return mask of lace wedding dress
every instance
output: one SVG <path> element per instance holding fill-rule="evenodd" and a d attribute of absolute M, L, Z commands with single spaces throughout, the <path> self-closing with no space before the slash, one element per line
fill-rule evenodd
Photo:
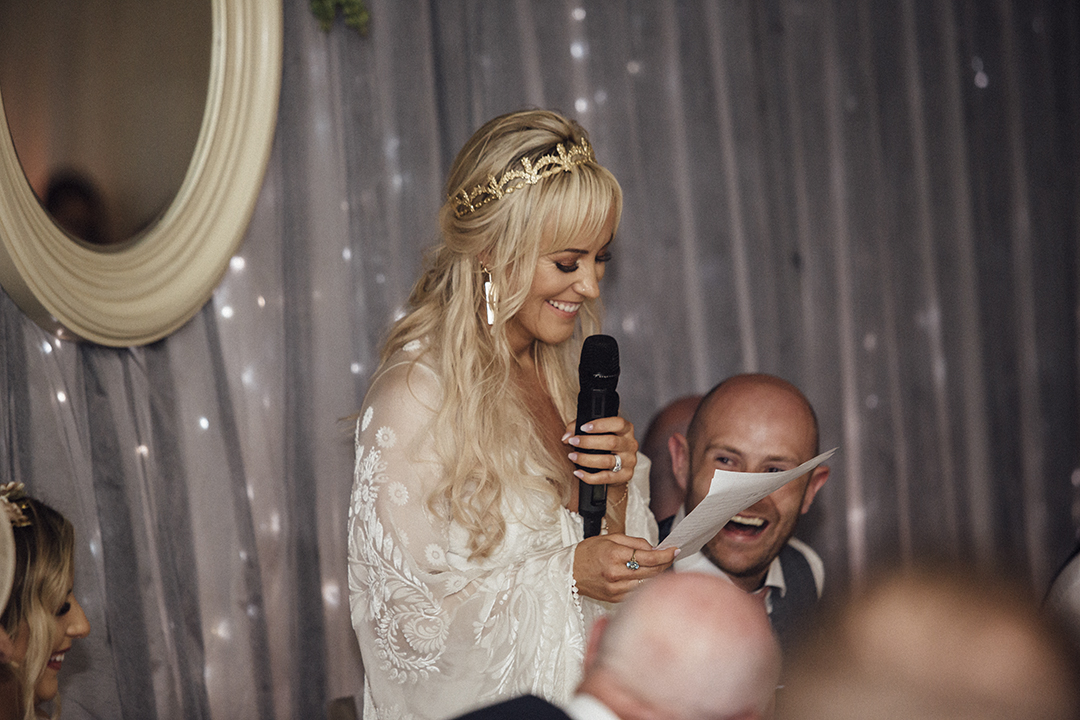
<path fill-rule="evenodd" d="M 579 680 L 587 630 L 593 619 L 606 610 L 602 603 L 578 596 L 572 573 L 575 544 L 582 539 L 581 517 L 559 505 L 552 492 L 510 486 L 501 503 L 508 527 L 503 543 L 488 559 L 470 561 L 465 529 L 430 512 L 426 500 L 440 478 L 440 466 L 433 453 L 426 429 L 441 398 L 436 373 L 411 357 L 420 347 L 411 342 L 378 373 L 368 392 L 356 430 L 356 464 L 349 519 L 349 578 L 351 618 L 361 649 L 365 673 L 365 718 L 436 720 L 528 692 L 558 702 L 569 700 Z M 656 542 L 656 526 L 648 507 L 648 460 L 640 455 L 627 499 L 627 533 Z"/>

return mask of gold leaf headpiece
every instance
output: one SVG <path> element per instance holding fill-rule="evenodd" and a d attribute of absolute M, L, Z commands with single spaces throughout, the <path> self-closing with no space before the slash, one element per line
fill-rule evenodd
<path fill-rule="evenodd" d="M 0 486 L 0 506 L 13 527 L 25 527 L 31 525 L 31 521 L 24 511 L 29 502 L 24 490 L 24 484 L 20 482 L 10 482 Z"/>
<path fill-rule="evenodd" d="M 578 144 L 572 144 L 567 147 L 561 142 L 555 148 L 555 153 L 542 156 L 534 162 L 525 157 L 506 170 L 499 179 L 492 175 L 486 184 L 477 185 L 472 191 L 461 190 L 449 200 L 454 203 L 455 214 L 458 218 L 462 218 L 489 202 L 496 200 L 528 185 L 534 185 L 544 178 L 563 172 L 572 172 L 576 166 L 595 160 L 593 149 L 584 137 Z"/>

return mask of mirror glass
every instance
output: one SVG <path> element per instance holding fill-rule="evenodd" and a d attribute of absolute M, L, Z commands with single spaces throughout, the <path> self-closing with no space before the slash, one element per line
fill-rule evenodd
<path fill-rule="evenodd" d="M 175 198 L 192 158 L 206 106 L 211 60 L 212 17 L 210 0 L 36 0 L 20 3 L 0 2 L 0 92 L 15 150 L 31 188 L 58 225 L 71 235 L 95 246 L 120 245 L 150 227 Z"/>

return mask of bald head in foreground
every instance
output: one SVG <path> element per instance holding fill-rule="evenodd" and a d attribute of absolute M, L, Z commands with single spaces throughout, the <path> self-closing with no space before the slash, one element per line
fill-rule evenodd
<path fill-rule="evenodd" d="M 832 608 L 791 657 L 788 678 L 778 700 L 778 719 L 792 720 L 1072 720 L 1078 717 L 1080 685 L 1075 648 L 1065 628 L 1043 612 L 1023 587 L 1001 576 L 978 577 L 961 567 L 937 566 L 900 571 L 872 583 L 867 591 Z"/>
<path fill-rule="evenodd" d="M 494 720 L 498 718 L 551 718 L 557 720 L 605 717 L 596 711 L 603 708 L 623 720 L 756 720 L 769 716 L 780 669 L 780 651 L 762 605 L 722 578 L 695 573 L 666 573 L 646 582 L 623 603 L 612 617 L 599 619 L 593 627 L 586 652 L 582 681 L 575 697 L 564 710 L 530 695 L 466 714 L 467 720 Z"/>

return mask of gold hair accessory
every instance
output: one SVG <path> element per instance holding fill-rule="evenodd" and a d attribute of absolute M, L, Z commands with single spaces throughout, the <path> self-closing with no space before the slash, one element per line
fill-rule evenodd
<path fill-rule="evenodd" d="M 494 324 L 495 314 L 495 307 L 497 303 L 497 291 L 493 284 L 491 273 L 485 264 L 481 261 L 481 268 L 484 280 L 483 287 L 487 323 L 490 327 Z"/>
<path fill-rule="evenodd" d="M 25 493 L 23 482 L 10 482 L 0 486 L 0 503 L 8 519 L 13 527 L 26 527 L 31 525 L 31 521 L 23 512 L 28 504 L 28 498 Z"/>
<path fill-rule="evenodd" d="M 576 166 L 588 162 L 595 161 L 593 149 L 584 137 L 578 144 L 571 144 L 567 149 L 562 142 L 556 145 L 555 153 L 542 156 L 534 162 L 525 157 L 520 159 L 520 167 L 512 167 L 504 172 L 500 180 L 492 175 L 486 184 L 477 185 L 471 192 L 462 190 L 450 199 L 454 204 L 455 213 L 458 218 L 462 218 L 489 202 L 496 200 L 528 185 L 534 185 L 544 178 L 563 172 L 572 172 Z"/>

